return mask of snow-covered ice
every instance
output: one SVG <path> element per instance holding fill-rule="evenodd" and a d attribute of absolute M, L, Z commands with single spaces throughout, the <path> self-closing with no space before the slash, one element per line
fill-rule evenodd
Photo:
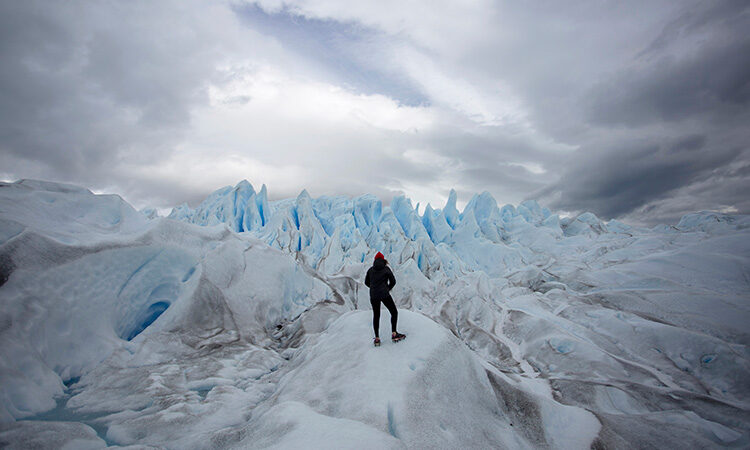
<path fill-rule="evenodd" d="M 678 224 L 647 229 L 600 219 L 590 213 L 562 218 L 533 201 L 499 207 L 489 193 L 478 194 L 459 213 L 454 192 L 441 210 L 427 204 L 421 216 L 405 196 L 385 205 L 374 196 L 313 198 L 305 191 L 293 199 L 269 201 L 265 185 L 258 191 L 247 181 L 215 191 L 199 207 L 179 206 L 166 219 L 151 208 L 138 212 L 117 196 L 96 195 L 83 188 L 39 181 L 0 183 L 0 442 L 14 448 L 99 448 L 110 445 L 179 448 L 509 448 L 747 447 L 750 443 L 750 217 L 707 212 L 686 215 Z M 390 261 L 398 282 L 392 294 L 399 308 L 399 329 L 409 335 L 404 342 L 372 348 L 371 312 L 363 275 L 378 250 Z M 383 311 L 381 329 L 387 331 L 388 312 Z"/>

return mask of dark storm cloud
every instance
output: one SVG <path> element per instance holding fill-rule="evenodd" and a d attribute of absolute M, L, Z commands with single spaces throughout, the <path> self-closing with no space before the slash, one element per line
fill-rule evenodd
<path fill-rule="evenodd" d="M 592 102 L 588 119 L 595 123 L 610 125 L 640 126 L 656 121 L 678 121 L 697 115 L 728 116 L 744 112 L 750 101 L 750 35 L 740 42 L 710 42 L 695 50 L 685 60 L 675 61 L 671 56 L 662 56 L 654 59 L 645 67 L 630 68 L 596 87 L 591 94 Z"/>
<path fill-rule="evenodd" d="M 750 156 L 747 154 L 743 157 L 739 157 L 731 164 L 719 167 L 699 177 L 692 183 L 673 191 L 669 197 L 652 201 L 636 209 L 631 213 L 622 217 L 628 221 L 649 225 L 660 223 L 674 224 L 688 211 L 715 210 L 731 213 L 750 211 L 750 198 L 747 194 L 750 190 Z"/>
<path fill-rule="evenodd" d="M 732 207 L 743 213 L 750 213 L 747 202 L 737 192 L 750 184 L 747 174 L 735 172 L 730 176 L 728 167 L 748 164 L 748 143 L 750 139 L 750 37 L 750 9 L 747 2 L 718 2 L 685 8 L 677 18 L 666 23 L 656 38 L 632 59 L 584 92 L 580 120 L 589 128 L 580 134 L 581 150 L 568 162 L 561 178 L 538 193 L 542 198 L 553 199 L 551 206 L 575 211 L 590 210 L 607 219 L 625 216 L 644 223 L 673 220 L 698 208 L 709 209 Z"/>
<path fill-rule="evenodd" d="M 712 143 L 701 135 L 691 135 L 674 142 L 655 144 L 650 142 L 633 144 L 629 146 L 616 147 L 604 152 L 590 151 L 591 156 L 585 161 L 580 161 L 555 184 L 545 189 L 548 192 L 562 192 L 561 196 L 553 203 L 554 207 L 569 210 L 590 210 L 607 219 L 627 214 L 653 200 L 661 199 L 676 189 L 704 180 L 715 175 L 714 171 L 727 166 L 739 159 L 743 152 L 741 147 L 723 148 Z M 686 205 L 691 212 L 694 207 Z"/>
<path fill-rule="evenodd" d="M 2 2 L 0 17 L 0 83 L 2 90 L 0 100 L 0 165 L 21 175 L 21 167 L 34 167 L 22 175 L 103 186 L 123 175 L 118 169 L 121 164 L 156 163 L 168 155 L 172 145 L 179 140 L 190 119 L 190 108 L 205 101 L 204 80 L 214 72 L 213 63 L 199 43 L 148 27 L 139 26 L 144 10 L 137 7 L 119 6 L 108 9 L 104 5 L 33 2 Z"/>

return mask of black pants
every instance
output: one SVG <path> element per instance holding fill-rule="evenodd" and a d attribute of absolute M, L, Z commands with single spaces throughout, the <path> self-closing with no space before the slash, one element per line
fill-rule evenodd
<path fill-rule="evenodd" d="M 376 337 L 379 337 L 380 308 L 380 303 L 383 303 L 390 313 L 391 317 L 391 324 L 392 332 L 397 332 L 397 327 L 398 311 L 392 298 L 389 294 L 387 297 L 381 300 L 377 300 L 371 299 L 371 303 L 373 311 L 373 326 Z"/>

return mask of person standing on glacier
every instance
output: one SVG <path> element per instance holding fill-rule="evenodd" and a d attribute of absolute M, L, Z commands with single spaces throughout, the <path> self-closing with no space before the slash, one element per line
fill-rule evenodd
<path fill-rule="evenodd" d="M 378 252 L 375 256 L 373 266 L 367 271 L 365 279 L 365 284 L 370 290 L 370 297 L 373 313 L 373 326 L 375 334 L 374 345 L 379 347 L 380 343 L 379 333 L 380 311 L 380 304 L 383 303 L 390 313 L 391 317 L 392 341 L 397 342 L 405 338 L 406 336 L 397 332 L 397 325 L 398 313 L 394 302 L 390 294 L 390 290 L 395 286 L 396 282 L 395 278 L 382 253 Z"/>

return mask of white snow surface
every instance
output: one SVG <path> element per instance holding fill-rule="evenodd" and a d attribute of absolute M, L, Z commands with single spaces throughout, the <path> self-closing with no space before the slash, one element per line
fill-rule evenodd
<path fill-rule="evenodd" d="M 615 221 L 605 222 L 590 213 L 563 219 L 532 201 L 500 207 L 489 193 L 477 194 L 459 214 L 454 191 L 442 210 L 428 205 L 421 216 L 404 196 L 385 206 L 375 196 L 311 198 L 305 190 L 295 199 L 269 201 L 265 186 L 258 192 L 246 181 L 217 190 L 195 209 L 183 204 L 163 219 L 152 208 L 138 212 L 117 196 L 96 195 L 80 187 L 30 180 L 0 184 L 0 445 L 16 448 L 101 448 L 107 445 L 170 448 L 630 448 L 656 447 L 745 448 L 750 445 L 750 217 L 709 212 L 686 215 L 677 225 L 643 229 Z M 402 343 L 389 342 L 389 312 L 381 312 L 382 347 L 373 347 L 369 295 L 361 280 L 377 251 L 384 252 L 398 280 L 392 294 L 399 309 L 399 330 L 408 335 Z"/>

